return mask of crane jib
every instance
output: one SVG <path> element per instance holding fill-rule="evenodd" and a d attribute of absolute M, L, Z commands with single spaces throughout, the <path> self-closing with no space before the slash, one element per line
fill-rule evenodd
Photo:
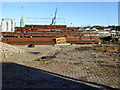
<path fill-rule="evenodd" d="M 56 17 L 57 13 L 57 9 L 56 7 L 55 15 L 53 19 L 52 18 L 52 23 L 49 25 L 53 25 L 54 24 L 55 26 L 56 22 Z"/>

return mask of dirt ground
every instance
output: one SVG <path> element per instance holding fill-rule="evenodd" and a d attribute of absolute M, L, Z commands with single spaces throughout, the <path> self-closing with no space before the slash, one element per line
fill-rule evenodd
<path fill-rule="evenodd" d="M 6 58 L 2 58 L 2 69 L 3 73 L 2 77 L 3 81 L 3 88 L 84 88 L 97 89 L 101 88 L 106 89 L 118 88 L 118 83 L 119 79 L 118 74 L 118 61 L 119 47 L 115 46 L 111 46 L 105 45 L 107 46 L 91 44 L 87 45 L 81 45 L 77 44 L 79 45 L 72 45 L 62 46 L 56 45 L 58 46 L 46 45 L 37 45 L 33 48 L 30 48 L 26 46 L 28 45 L 22 46 L 15 46 L 23 50 L 25 51 L 19 54 L 15 54 Z"/>

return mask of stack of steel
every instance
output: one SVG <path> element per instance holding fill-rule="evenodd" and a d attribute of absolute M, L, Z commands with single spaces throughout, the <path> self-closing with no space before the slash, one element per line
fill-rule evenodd
<path fill-rule="evenodd" d="M 69 43 L 97 43 L 101 42 L 99 38 L 97 37 L 97 33 L 92 33 L 94 32 L 88 33 L 87 33 L 77 30 L 81 27 L 66 27 L 66 25 L 25 25 L 25 27 L 16 27 L 15 30 L 16 28 L 15 32 L 2 32 L 3 39 L 1 40 L 5 43 L 16 45 L 27 45 L 31 44 L 42 45 L 52 45 L 56 44 L 55 39 L 57 38 L 64 37 L 66 38 L 66 42 Z"/>

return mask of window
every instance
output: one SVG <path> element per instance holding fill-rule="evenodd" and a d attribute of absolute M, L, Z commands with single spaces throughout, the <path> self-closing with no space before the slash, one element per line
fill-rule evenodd
<path fill-rule="evenodd" d="M 13 31 L 13 21 L 11 19 L 11 31 Z"/>
<path fill-rule="evenodd" d="M 6 27 L 8 32 L 8 22 L 6 22 Z"/>

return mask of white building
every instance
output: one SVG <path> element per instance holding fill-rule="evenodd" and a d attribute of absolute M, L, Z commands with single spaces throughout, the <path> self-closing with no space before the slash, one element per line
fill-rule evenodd
<path fill-rule="evenodd" d="M 2 18 L 1 25 L 1 32 L 14 32 L 15 30 L 16 24 L 14 19 L 10 18 L 4 18 L 3 20 Z"/>

